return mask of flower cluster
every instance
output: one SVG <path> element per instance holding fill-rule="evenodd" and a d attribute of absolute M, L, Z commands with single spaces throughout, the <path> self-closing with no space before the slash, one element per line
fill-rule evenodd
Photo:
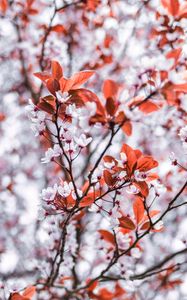
<path fill-rule="evenodd" d="M 45 123 L 46 117 L 46 115 L 44 111 L 40 111 L 33 103 L 31 99 L 29 99 L 29 104 L 26 108 L 26 110 L 32 122 L 32 124 L 31 128 L 36 136 L 43 134 L 44 131 L 46 127 L 46 121 Z"/>
<path fill-rule="evenodd" d="M 181 139 L 184 149 L 187 149 L 187 124 L 186 126 L 180 129 L 179 135 Z"/>

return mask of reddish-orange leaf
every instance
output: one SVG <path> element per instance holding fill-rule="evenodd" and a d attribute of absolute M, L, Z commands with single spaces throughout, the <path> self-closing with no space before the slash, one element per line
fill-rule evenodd
<path fill-rule="evenodd" d="M 142 195 L 142 196 L 147 197 L 149 193 L 149 191 L 147 183 L 145 181 L 141 181 L 137 182 L 135 180 L 134 184 L 139 190 Z"/>
<path fill-rule="evenodd" d="M 130 136 L 132 133 L 132 125 L 130 121 L 126 121 L 122 127 L 123 132 L 128 136 Z"/>
<path fill-rule="evenodd" d="M 4 15 L 4 12 L 5 14 L 8 7 L 8 1 L 6 0 L 0 0 L 0 9 Z"/>
<path fill-rule="evenodd" d="M 95 12 L 95 11 L 97 7 L 100 3 L 100 0 L 93 0 L 95 1 L 91 0 L 88 0 L 84 3 L 86 4 L 86 8 L 91 11 Z"/>
<path fill-rule="evenodd" d="M 109 80 L 105 80 L 103 86 L 103 93 L 105 97 L 105 99 L 110 98 L 116 98 L 117 96 L 118 91 L 119 89 L 119 85 L 115 82 L 113 80 L 107 79 Z"/>
<path fill-rule="evenodd" d="M 126 293 L 126 291 L 120 286 L 118 282 L 117 281 L 115 288 L 115 298 L 120 297 Z"/>
<path fill-rule="evenodd" d="M 140 105 L 139 104 L 139 109 L 146 114 L 148 114 L 158 110 L 160 107 L 151 101 L 147 101 L 145 102 Z"/>
<path fill-rule="evenodd" d="M 150 222 L 148 221 L 144 223 L 140 228 L 140 230 L 146 230 L 150 228 Z"/>
<path fill-rule="evenodd" d="M 170 7 L 171 13 L 173 16 L 177 16 L 177 13 L 178 15 L 180 5 L 178 0 L 170 0 Z"/>
<path fill-rule="evenodd" d="M 0 113 L 0 122 L 4 121 L 6 119 L 6 115 L 4 113 Z"/>
<path fill-rule="evenodd" d="M 27 287 L 23 293 L 22 294 L 22 295 L 16 292 L 11 294 L 10 299 L 11 300 L 31 300 L 36 291 L 36 288 L 33 286 L 29 286 L 31 287 Z"/>
<path fill-rule="evenodd" d="M 82 89 L 70 90 L 69 93 L 71 96 L 71 101 L 76 104 L 78 104 L 78 105 L 82 103 L 82 105 L 88 102 L 95 102 L 97 109 L 96 113 L 101 115 L 104 116 L 105 116 L 105 109 L 100 100 L 97 96 L 96 94 L 91 91 L 87 89 L 81 88 Z M 60 81 L 61 83 L 61 80 Z"/>
<path fill-rule="evenodd" d="M 36 9 L 31 9 L 33 8 L 29 9 L 28 13 L 31 15 L 35 15 L 38 14 L 38 10 Z"/>
<path fill-rule="evenodd" d="M 42 97 L 44 98 L 40 98 L 42 99 L 50 104 L 54 107 L 55 107 L 55 97 L 51 95 L 47 95 L 47 96 Z"/>
<path fill-rule="evenodd" d="M 60 85 L 60 89 L 63 93 L 64 92 L 68 91 L 68 79 L 63 77 L 59 80 Z"/>
<path fill-rule="evenodd" d="M 178 14 L 180 5 L 179 6 L 179 1 L 177 0 L 161 0 L 161 2 L 164 8 L 168 10 L 168 11 L 172 16 L 176 16 Z"/>
<path fill-rule="evenodd" d="M 142 156 L 142 152 L 138 149 L 135 149 L 134 151 L 137 159 L 138 159 Z"/>
<path fill-rule="evenodd" d="M 10 297 L 10 300 L 23 300 L 23 297 L 18 293 L 12 293 Z"/>
<path fill-rule="evenodd" d="M 176 48 L 178 49 L 174 49 L 168 52 L 166 56 L 167 59 L 174 59 L 175 63 L 174 66 L 176 64 L 182 52 L 182 49 L 180 48 Z"/>
<path fill-rule="evenodd" d="M 107 155 L 105 156 L 104 156 L 103 160 L 106 162 L 110 163 L 114 162 L 115 166 L 117 163 L 117 162 L 114 157 Z"/>
<path fill-rule="evenodd" d="M 121 152 L 125 153 L 127 157 L 127 165 L 129 169 L 129 173 L 131 174 L 134 167 L 137 161 L 137 158 L 135 152 L 129 145 L 125 144 L 122 147 Z"/>
<path fill-rule="evenodd" d="M 185 84 L 174 84 L 171 86 L 172 90 L 174 90 L 176 92 L 180 92 L 187 93 L 187 83 L 183 83 Z"/>
<path fill-rule="evenodd" d="M 73 217 L 73 221 L 74 220 L 78 221 L 82 219 L 82 218 L 85 214 L 85 211 L 81 210 L 83 211 L 81 211 L 74 215 L 76 216 Z"/>
<path fill-rule="evenodd" d="M 87 81 L 88 81 L 88 79 L 96 72 L 92 71 L 80 71 L 82 72 L 75 73 L 68 81 L 69 84 L 68 85 L 69 87 L 67 88 L 72 89 L 76 89 L 78 88 Z"/>
<path fill-rule="evenodd" d="M 154 160 L 151 156 L 142 156 L 138 159 L 137 166 L 136 168 L 141 171 L 144 172 L 148 171 L 158 166 L 158 162 Z"/>
<path fill-rule="evenodd" d="M 128 217 L 123 216 L 119 219 L 120 223 L 120 226 L 127 229 L 132 230 L 134 230 L 136 227 L 133 221 Z"/>
<path fill-rule="evenodd" d="M 105 288 L 101 288 L 99 291 L 99 294 L 97 299 L 100 300 L 112 300 L 114 298 L 114 294 L 112 292 Z"/>
<path fill-rule="evenodd" d="M 41 98 L 37 106 L 38 108 L 50 114 L 53 114 L 54 113 L 54 109 L 52 105 L 47 102 L 43 99 Z"/>
<path fill-rule="evenodd" d="M 150 181 L 157 179 L 158 179 L 158 174 L 154 173 L 149 173 L 148 177 L 146 178 Z"/>
<path fill-rule="evenodd" d="M 106 109 L 107 113 L 111 116 L 115 116 L 114 115 L 117 109 L 117 104 L 116 106 L 114 99 L 110 97 L 106 99 Z"/>
<path fill-rule="evenodd" d="M 52 75 L 54 79 L 58 80 L 63 76 L 63 72 L 62 68 L 58 62 L 54 60 L 51 62 Z"/>
<path fill-rule="evenodd" d="M 56 25 L 51 27 L 51 31 L 53 31 L 59 33 L 66 33 L 66 30 L 64 26 L 60 24 L 58 24 Z"/>
<path fill-rule="evenodd" d="M 90 286 L 86 289 L 91 292 L 92 291 L 97 287 L 98 283 L 98 281 L 96 280 L 90 285 L 89 285 Z M 88 283 L 92 280 L 90 279 L 89 279 L 85 282 L 88 284 L 90 284 Z"/>
<path fill-rule="evenodd" d="M 28 287 L 27 287 L 23 293 L 23 296 L 28 298 L 31 299 L 33 295 L 34 295 L 36 291 L 36 287 L 34 286 L 30 286 Z"/>
<path fill-rule="evenodd" d="M 135 202 L 133 204 L 133 209 L 135 217 L 137 224 L 138 224 L 142 221 L 144 214 L 144 206 L 143 202 L 141 198 L 136 198 Z"/>
<path fill-rule="evenodd" d="M 115 244 L 115 240 L 113 234 L 110 232 L 106 230 L 98 230 L 98 231 L 104 240 L 112 244 L 113 246 Z"/>
<path fill-rule="evenodd" d="M 144 216 L 143 221 L 144 222 L 148 220 L 150 216 L 151 218 L 159 214 L 161 212 L 158 210 L 153 210 L 149 212 L 149 217 L 146 215 Z"/>
<path fill-rule="evenodd" d="M 114 186 L 116 182 L 116 181 L 115 177 L 114 179 L 111 173 L 107 170 L 104 170 L 103 175 L 104 175 L 104 179 L 107 185 L 110 186 Z"/>
<path fill-rule="evenodd" d="M 60 90 L 60 86 L 58 81 L 56 79 L 50 78 L 49 80 L 48 78 L 46 85 L 50 93 L 54 95 L 55 96 L 56 96 L 56 92 Z"/>
<path fill-rule="evenodd" d="M 87 195 L 89 196 L 85 196 L 81 201 L 79 205 L 79 207 L 86 207 L 91 205 L 94 201 L 95 200 L 94 195 Z"/>
<path fill-rule="evenodd" d="M 50 78 L 51 78 L 51 75 L 47 72 L 36 72 L 38 73 L 34 73 L 34 76 L 38 77 L 40 80 L 44 82 Z"/>
<path fill-rule="evenodd" d="M 116 117 L 115 120 L 115 122 L 121 124 L 122 123 L 127 119 L 124 113 L 125 112 L 120 111 Z"/>
<path fill-rule="evenodd" d="M 187 18 L 187 4 L 185 3 L 184 3 L 180 6 L 180 10 L 178 16 L 180 19 L 185 18 Z"/>
<path fill-rule="evenodd" d="M 36 0 L 27 0 L 26 3 L 27 1 L 27 6 L 30 7 L 32 6 L 35 1 Z"/>

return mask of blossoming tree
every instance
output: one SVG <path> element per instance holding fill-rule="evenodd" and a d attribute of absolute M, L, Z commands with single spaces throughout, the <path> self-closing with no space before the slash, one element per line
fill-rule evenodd
<path fill-rule="evenodd" d="M 145 0 L 139 1 L 117 0 L 17 0 L 13 1 L 1 0 L 1 91 L 1 151 L 0 155 L 1 183 L 1 213 L 0 252 L 1 298 L 10 300 L 77 299 L 119 300 L 184 299 L 187 295 L 186 285 L 187 255 L 186 223 L 187 149 L 187 128 L 186 99 L 187 87 L 185 29 L 187 22 L 187 1 L 171 0 Z"/>

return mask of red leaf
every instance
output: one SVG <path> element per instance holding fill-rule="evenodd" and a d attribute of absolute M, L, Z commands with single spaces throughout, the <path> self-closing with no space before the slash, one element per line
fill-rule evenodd
<path fill-rule="evenodd" d="M 180 92 L 187 93 L 187 83 L 183 83 L 185 84 L 173 84 L 171 88 L 176 92 Z"/>
<path fill-rule="evenodd" d="M 4 121 L 6 119 L 6 115 L 5 114 L 0 112 L 0 122 Z"/>
<path fill-rule="evenodd" d="M 103 93 L 105 97 L 105 99 L 110 98 L 116 98 L 119 88 L 119 85 L 112 80 L 108 79 L 109 80 L 105 80 L 103 86 Z"/>
<path fill-rule="evenodd" d="M 172 50 L 167 53 L 166 58 L 169 59 L 174 59 L 175 63 L 174 64 L 174 67 L 176 63 L 177 63 L 182 52 L 182 49 L 181 48 L 177 48 L 177 49 Z"/>
<path fill-rule="evenodd" d="M 51 31 L 53 31 L 59 33 L 66 33 L 67 32 L 63 25 L 59 24 L 56 25 L 51 27 Z"/>
<path fill-rule="evenodd" d="M 53 114 L 54 113 L 54 109 L 53 106 L 46 101 L 45 101 L 42 97 L 37 105 L 38 108 L 50 114 Z"/>
<path fill-rule="evenodd" d="M 47 72 L 36 72 L 38 73 L 34 73 L 34 76 L 38 77 L 40 80 L 44 82 L 50 78 L 51 78 L 51 75 Z"/>
<path fill-rule="evenodd" d="M 104 240 L 112 244 L 113 245 L 115 245 L 115 241 L 114 237 L 112 233 L 106 230 L 98 230 L 98 231 Z"/>
<path fill-rule="evenodd" d="M 114 186 L 116 182 L 116 179 L 112 177 L 112 175 L 108 170 L 104 170 L 103 175 L 104 175 L 104 179 L 107 185 L 110 186 Z"/>
<path fill-rule="evenodd" d="M 138 159 L 137 166 L 138 167 L 136 167 L 139 171 L 144 172 L 148 171 L 158 166 L 158 162 L 154 160 L 151 156 L 142 156 Z"/>
<path fill-rule="evenodd" d="M 120 111 L 116 117 L 115 120 L 115 122 L 119 124 L 124 123 L 127 119 L 124 113 L 125 112 Z"/>
<path fill-rule="evenodd" d="M 10 299 L 11 300 L 31 300 L 36 291 L 36 288 L 33 286 L 29 286 L 31 287 L 26 288 L 22 295 L 16 292 L 11 294 Z"/>
<path fill-rule="evenodd" d="M 102 300 L 110 300 L 114 299 L 114 294 L 106 288 L 102 288 L 99 290 L 99 294 L 97 295 L 95 295 L 95 299 Z"/>
<path fill-rule="evenodd" d="M 139 182 L 141 181 L 137 182 L 135 180 L 134 184 L 139 190 L 143 197 L 147 197 L 149 193 L 149 191 L 147 183 L 144 181 L 143 181 Z"/>
<path fill-rule="evenodd" d="M 91 292 L 97 287 L 98 283 L 98 281 L 96 280 L 90 285 L 89 286 L 87 289 L 90 293 Z M 86 281 L 87 285 L 88 285 L 91 280 L 92 279 L 89 279 Z"/>
<path fill-rule="evenodd" d="M 27 1 L 27 6 L 30 7 L 32 6 L 35 1 L 36 0 L 27 0 L 26 3 Z"/>
<path fill-rule="evenodd" d="M 105 119 L 105 109 L 100 100 L 97 96 L 96 94 L 91 91 L 90 90 L 81 88 L 82 89 L 70 90 L 69 93 L 71 96 L 71 100 L 70 98 L 71 103 L 75 103 L 77 107 L 78 106 L 81 106 L 87 103 L 88 102 L 93 102 L 95 103 L 97 108 L 96 113 L 96 115 L 98 115 L 104 119 Z M 62 78 L 60 81 L 61 82 Z"/>
<path fill-rule="evenodd" d="M 170 7 L 171 13 L 174 17 L 175 16 L 178 14 L 180 5 L 178 0 L 170 0 Z"/>
<path fill-rule="evenodd" d="M 58 80 L 63 76 L 63 72 L 62 68 L 58 62 L 53 60 L 51 63 L 52 75 L 54 79 Z"/>
<path fill-rule="evenodd" d="M 86 207 L 92 205 L 95 200 L 95 198 L 93 194 L 91 195 L 85 196 L 81 201 L 79 205 L 79 207 Z"/>
<path fill-rule="evenodd" d="M 158 110 L 160 107 L 151 101 L 147 101 L 145 102 L 140 105 L 139 104 L 139 109 L 146 114 L 148 114 Z"/>
<path fill-rule="evenodd" d="M 69 90 L 68 83 L 68 79 L 67 79 L 63 77 L 59 80 L 60 88 L 60 90 L 63 92 L 65 92 Z"/>
<path fill-rule="evenodd" d="M 126 293 L 126 291 L 120 286 L 118 282 L 117 281 L 115 288 L 115 298 L 119 297 Z"/>
<path fill-rule="evenodd" d="M 140 228 L 140 230 L 146 230 L 150 228 L 150 222 L 148 221 L 144 223 Z"/>
<path fill-rule="evenodd" d="M 138 224 L 142 221 L 144 214 L 144 206 L 143 202 L 141 198 L 136 198 L 136 199 L 133 205 L 133 209 L 137 224 Z"/>
<path fill-rule="evenodd" d="M 106 162 L 112 163 L 113 162 L 115 166 L 117 163 L 117 162 L 114 157 L 107 155 L 105 156 L 104 156 L 103 160 Z"/>
<path fill-rule="evenodd" d="M 18 293 L 12 293 L 10 297 L 10 300 L 24 300 L 24 298 Z M 29 299 L 28 298 L 28 300 L 29 300 Z"/>
<path fill-rule="evenodd" d="M 60 90 L 60 86 L 58 81 L 56 79 L 50 78 L 49 80 L 48 78 L 46 85 L 50 93 L 54 95 L 55 97 L 56 93 L 56 92 Z"/>
<path fill-rule="evenodd" d="M 36 288 L 33 286 L 29 286 L 31 287 L 27 287 L 23 293 L 23 296 L 29 298 L 30 300 L 35 293 L 36 291 Z"/>
<path fill-rule="evenodd" d="M 4 15 L 4 12 L 5 14 L 8 7 L 8 1 L 6 0 L 0 0 L 0 9 Z"/>
<path fill-rule="evenodd" d="M 106 109 L 107 113 L 111 116 L 115 116 L 114 115 L 117 109 L 117 105 L 115 103 L 114 99 L 110 97 L 111 98 L 107 98 L 106 101 Z"/>
<path fill-rule="evenodd" d="M 88 81 L 88 79 L 96 72 L 92 71 L 80 71 L 82 72 L 75 73 L 68 81 L 68 86 L 67 84 L 68 90 L 65 91 L 67 91 L 71 89 L 76 89 L 78 88 L 87 81 Z"/>
<path fill-rule="evenodd" d="M 130 176 L 132 172 L 135 165 L 137 161 L 137 158 L 135 152 L 129 145 L 125 144 L 122 147 L 121 152 L 125 153 L 127 157 L 127 166 L 129 170 L 128 170 L 130 174 L 129 174 Z"/>
<path fill-rule="evenodd" d="M 168 11 L 172 16 L 176 16 L 178 14 L 179 10 L 179 1 L 177 0 L 161 0 L 161 2 L 164 8 L 168 10 Z"/>
<path fill-rule="evenodd" d="M 119 219 L 120 223 L 120 226 L 127 229 L 132 230 L 134 230 L 136 227 L 134 223 L 130 218 L 123 216 Z"/>
<path fill-rule="evenodd" d="M 130 136 L 132 133 L 132 125 L 130 121 L 126 121 L 122 127 L 123 132 L 128 136 Z"/>

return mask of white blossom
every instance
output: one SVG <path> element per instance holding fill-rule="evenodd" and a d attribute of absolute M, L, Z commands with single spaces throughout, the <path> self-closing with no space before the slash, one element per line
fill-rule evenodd
<path fill-rule="evenodd" d="M 183 146 L 186 150 L 187 148 L 187 124 L 185 127 L 181 128 L 181 129 L 179 133 L 180 138 L 183 143 Z"/>
<path fill-rule="evenodd" d="M 121 152 L 120 155 L 122 162 L 125 163 L 127 162 L 127 157 L 125 153 L 123 152 Z"/>
<path fill-rule="evenodd" d="M 134 175 L 136 181 L 145 181 L 147 177 L 147 173 L 145 172 L 140 172 L 139 170 L 135 170 Z"/>
<path fill-rule="evenodd" d="M 77 145 L 73 142 L 75 141 L 71 141 L 70 143 L 65 143 L 64 146 L 64 151 L 70 153 L 75 153 L 77 149 Z"/>
<path fill-rule="evenodd" d="M 47 201 L 49 200 L 51 201 L 52 199 L 53 201 L 57 192 L 58 187 L 56 183 L 53 187 L 47 187 L 47 189 L 43 189 L 42 192 L 41 196 L 42 198 L 43 199 Z"/>
<path fill-rule="evenodd" d="M 66 115 L 73 117 L 76 117 L 77 115 L 77 109 L 75 105 L 76 104 L 71 104 L 67 106 L 66 109 Z"/>
<path fill-rule="evenodd" d="M 85 134 L 81 134 L 79 138 L 78 139 L 75 135 L 74 139 L 78 146 L 83 148 L 87 146 L 92 140 L 92 137 L 88 137 L 88 139 Z"/>
<path fill-rule="evenodd" d="M 73 189 L 73 184 L 72 182 L 68 183 L 65 181 L 64 182 L 63 181 L 59 187 L 58 185 L 58 193 L 63 197 L 68 197 L 71 193 Z"/>
<path fill-rule="evenodd" d="M 109 213 L 110 217 L 110 224 L 112 228 L 117 227 L 119 225 L 119 221 L 118 219 L 122 216 L 120 212 L 119 211 L 117 206 L 115 206 L 115 207 L 111 209 Z"/>
<path fill-rule="evenodd" d="M 118 245 L 120 249 L 127 249 L 130 245 L 131 238 L 130 238 L 128 234 L 125 234 L 121 232 L 118 232 L 117 235 L 117 239 Z"/>
<path fill-rule="evenodd" d="M 56 96 L 59 102 L 62 103 L 66 102 L 70 97 L 71 97 L 68 92 L 61 92 L 60 89 L 57 93 L 56 91 Z"/>
<path fill-rule="evenodd" d="M 154 229 L 157 230 L 159 230 L 163 228 L 164 224 L 162 220 L 159 221 L 159 222 L 154 225 Z"/>
<path fill-rule="evenodd" d="M 132 257 L 137 258 L 137 259 L 141 257 L 142 255 L 142 253 L 139 248 L 135 247 L 136 248 L 132 248 L 130 252 Z"/>
<path fill-rule="evenodd" d="M 48 163 L 55 157 L 57 157 L 61 155 L 62 153 L 62 151 L 59 145 L 55 145 L 53 149 L 51 148 L 48 149 L 45 154 L 45 157 L 41 159 L 41 162 L 44 163 Z"/>
<path fill-rule="evenodd" d="M 126 192 L 129 194 L 135 194 L 139 193 L 139 189 L 134 185 L 131 184 L 131 185 L 126 188 Z"/>

